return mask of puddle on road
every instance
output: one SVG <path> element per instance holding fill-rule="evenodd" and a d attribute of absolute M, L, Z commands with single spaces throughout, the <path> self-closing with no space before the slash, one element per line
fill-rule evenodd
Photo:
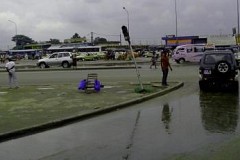
<path fill-rule="evenodd" d="M 39 90 L 51 90 L 55 88 L 48 87 L 44 87 L 42 88 L 36 88 Z"/>
<path fill-rule="evenodd" d="M 104 86 L 104 88 L 109 89 L 116 87 L 114 86 Z"/>

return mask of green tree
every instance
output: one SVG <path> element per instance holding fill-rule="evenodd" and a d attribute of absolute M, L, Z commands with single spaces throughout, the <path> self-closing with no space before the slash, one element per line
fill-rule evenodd
<path fill-rule="evenodd" d="M 107 42 L 107 39 L 106 38 L 96 37 L 94 40 L 94 44 L 105 43 Z"/>
<path fill-rule="evenodd" d="M 66 39 L 65 38 L 64 43 L 80 43 L 87 42 L 87 40 L 85 36 L 83 37 L 79 36 L 78 32 L 77 34 L 76 32 L 70 39 Z"/>
<path fill-rule="evenodd" d="M 16 47 L 13 48 L 15 49 L 23 49 L 25 45 L 29 44 L 36 43 L 35 41 L 28 37 L 24 35 L 14 35 L 16 36 L 12 37 L 12 41 L 16 42 Z"/>
<path fill-rule="evenodd" d="M 71 39 L 80 38 L 81 38 L 78 33 L 75 33 L 72 37 Z"/>
<path fill-rule="evenodd" d="M 60 44 L 61 43 L 59 39 L 50 39 L 48 42 L 48 43 L 53 44 Z"/>

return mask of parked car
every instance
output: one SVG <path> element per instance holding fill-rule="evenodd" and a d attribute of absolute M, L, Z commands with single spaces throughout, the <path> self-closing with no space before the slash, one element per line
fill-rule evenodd
<path fill-rule="evenodd" d="M 235 51 L 237 52 L 234 52 L 235 57 L 239 66 L 240 63 L 240 51 Z"/>
<path fill-rule="evenodd" d="M 98 59 L 106 59 L 106 53 L 104 52 L 98 52 L 97 54 L 96 52 Z"/>
<path fill-rule="evenodd" d="M 76 58 L 77 58 L 78 62 L 79 60 L 82 61 L 94 61 L 99 59 L 98 55 L 93 53 L 81 53 L 79 54 L 78 54 Z"/>
<path fill-rule="evenodd" d="M 38 60 L 37 65 L 38 66 L 41 68 L 46 68 L 52 66 L 62 66 L 63 68 L 67 68 L 71 67 L 73 61 L 72 60 L 72 53 L 70 52 L 56 52 L 52 54 L 49 57 Z"/>
<path fill-rule="evenodd" d="M 207 51 L 204 53 L 200 62 L 199 73 L 199 78 L 200 76 L 199 82 L 199 86 L 201 90 L 220 89 L 224 88 L 223 89 L 227 88 L 233 90 L 238 91 L 239 85 L 238 78 L 238 71 L 239 67 L 238 66 L 234 55 L 232 51 L 226 50 L 213 50 L 211 51 Z"/>

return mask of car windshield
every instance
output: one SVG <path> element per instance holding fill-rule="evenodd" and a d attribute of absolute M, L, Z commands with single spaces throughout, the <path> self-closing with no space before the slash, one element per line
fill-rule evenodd
<path fill-rule="evenodd" d="M 57 58 L 57 55 L 59 54 L 54 54 L 49 57 L 50 58 Z"/>
<path fill-rule="evenodd" d="M 215 64 L 216 62 L 223 61 L 227 61 L 228 63 L 232 63 L 232 59 L 230 54 L 222 54 L 218 53 L 220 54 L 209 54 L 205 56 L 204 63 L 207 64 Z"/>

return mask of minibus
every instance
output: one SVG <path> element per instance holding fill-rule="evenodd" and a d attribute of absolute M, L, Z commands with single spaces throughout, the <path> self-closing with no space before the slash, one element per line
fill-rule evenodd
<path fill-rule="evenodd" d="M 209 49 L 206 45 L 207 44 L 187 44 L 185 45 L 181 45 L 177 47 L 174 49 L 172 57 L 173 59 L 176 63 L 191 62 L 200 62 L 200 60 L 203 54 L 207 47 Z"/>

